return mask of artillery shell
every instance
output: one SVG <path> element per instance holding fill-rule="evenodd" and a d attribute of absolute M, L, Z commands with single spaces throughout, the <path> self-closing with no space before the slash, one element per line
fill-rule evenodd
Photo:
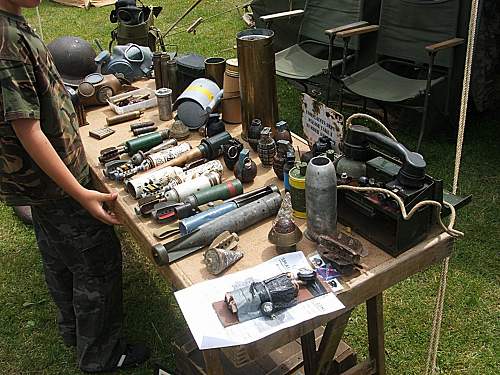
<path fill-rule="evenodd" d="M 144 134 L 153 132 L 157 130 L 159 128 L 156 126 L 147 126 L 142 128 L 134 129 L 133 132 L 134 136 L 138 136 Z"/>
<path fill-rule="evenodd" d="M 126 113 L 124 114 L 107 117 L 106 120 L 108 126 L 114 125 L 139 118 L 143 113 L 143 111 L 131 111 L 133 112 Z"/>

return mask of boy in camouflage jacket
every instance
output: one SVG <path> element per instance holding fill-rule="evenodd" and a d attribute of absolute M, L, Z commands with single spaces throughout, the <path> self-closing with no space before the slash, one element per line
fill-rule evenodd
<path fill-rule="evenodd" d="M 136 365 L 145 361 L 149 355 L 147 348 L 139 344 L 128 346 L 122 337 L 122 261 L 120 244 L 111 225 L 119 223 L 117 217 L 103 208 L 102 203 L 116 200 L 116 194 L 104 194 L 91 189 L 89 171 L 78 129 L 78 121 L 70 99 L 46 47 L 20 14 L 23 7 L 32 8 L 38 6 L 41 0 L 0 0 L 0 199 L 11 205 L 31 205 L 35 232 L 42 258 L 47 286 L 58 308 L 58 326 L 65 344 L 77 347 L 78 367 L 87 372 L 108 371 Z"/>

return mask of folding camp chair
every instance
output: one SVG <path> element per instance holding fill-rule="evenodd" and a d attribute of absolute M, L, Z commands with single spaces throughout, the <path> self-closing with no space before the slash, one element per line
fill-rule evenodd
<path fill-rule="evenodd" d="M 365 0 L 307 0 L 303 10 L 296 10 L 268 15 L 260 17 L 270 29 L 273 20 L 302 16 L 297 43 L 275 54 L 276 71 L 277 75 L 297 81 L 302 84 L 307 93 L 307 83 L 314 77 L 324 74 L 329 74 L 329 79 L 326 100 L 328 101 L 333 68 L 342 64 L 342 58 L 334 59 L 335 47 L 340 51 L 343 46 L 342 42 L 335 40 L 335 36 L 339 32 L 369 24 L 362 19 L 364 14 L 378 14 L 379 0 L 368 0 L 365 7 Z M 358 39 L 354 38 L 345 57 L 347 61 L 353 59 L 354 53 L 358 48 Z M 322 58 L 321 54 L 328 51 L 328 59 Z"/>
<path fill-rule="evenodd" d="M 373 100 L 384 109 L 384 121 L 387 121 L 387 112 L 383 103 L 415 108 L 422 112 L 421 126 L 416 150 L 419 150 L 425 129 L 432 90 L 438 83 L 448 81 L 448 85 L 445 109 L 447 113 L 449 98 L 449 88 L 451 72 L 453 65 L 453 47 L 463 43 L 463 39 L 456 38 L 460 0 L 382 0 L 379 26 L 366 26 L 337 33 L 337 37 L 347 41 L 352 37 L 378 30 L 376 53 L 376 63 L 343 78 L 340 96 L 340 106 L 342 111 L 342 93 L 344 89 L 363 98 L 363 106 L 365 110 L 367 99 Z M 416 100 L 423 97 L 423 105 Z"/>

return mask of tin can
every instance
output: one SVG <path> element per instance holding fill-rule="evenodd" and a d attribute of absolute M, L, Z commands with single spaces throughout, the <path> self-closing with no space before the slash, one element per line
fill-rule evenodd
<path fill-rule="evenodd" d="M 241 109 L 241 100 L 239 80 L 239 75 L 238 60 L 235 58 L 226 60 L 226 65 L 224 73 L 223 86 L 224 90 L 222 102 L 222 119 L 225 123 L 234 124 L 239 124 L 242 122 Z"/>
<path fill-rule="evenodd" d="M 219 87 L 223 87 L 223 83 L 226 61 L 226 59 L 219 57 L 212 57 L 205 59 L 205 77 L 215 82 Z"/>
<path fill-rule="evenodd" d="M 172 111 L 172 89 L 168 88 L 159 88 L 155 92 L 157 98 L 159 115 L 160 120 L 165 121 L 172 120 L 173 116 Z"/>
<path fill-rule="evenodd" d="M 306 201 L 305 186 L 306 180 L 305 175 L 306 173 L 307 163 L 300 163 L 289 171 L 289 180 L 291 200 L 293 212 L 293 215 L 298 218 L 304 219 L 307 217 L 306 210 Z"/>

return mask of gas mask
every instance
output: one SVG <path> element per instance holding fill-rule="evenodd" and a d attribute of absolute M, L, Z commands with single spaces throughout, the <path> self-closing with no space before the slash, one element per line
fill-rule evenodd
<path fill-rule="evenodd" d="M 118 0 L 115 4 L 115 9 L 111 11 L 110 18 L 110 22 L 115 23 L 120 22 L 127 25 L 137 25 L 145 21 L 145 9 L 150 10 L 145 7 L 136 7 L 136 0 Z"/>
<path fill-rule="evenodd" d="M 113 74 L 120 78 L 123 78 L 130 82 L 146 77 L 150 77 L 152 70 L 152 53 L 149 47 L 140 46 L 136 44 L 129 43 L 125 45 L 119 45 L 114 47 L 110 56 L 109 51 L 103 51 L 97 56 L 95 60 L 102 74 Z"/>
<path fill-rule="evenodd" d="M 83 81 L 79 85 L 77 91 L 83 106 L 102 105 L 107 104 L 107 99 L 123 91 L 123 87 L 122 84 L 118 78 L 112 74 L 103 75 L 99 73 L 93 73 L 86 76 Z"/>

